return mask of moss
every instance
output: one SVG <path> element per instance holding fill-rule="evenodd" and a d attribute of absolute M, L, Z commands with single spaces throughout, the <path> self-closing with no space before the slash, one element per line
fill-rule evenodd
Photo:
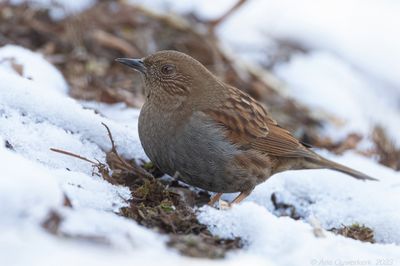
<path fill-rule="evenodd" d="M 175 208 L 173 204 L 170 200 L 166 199 L 165 199 L 161 202 L 160 207 L 161 209 L 166 212 L 172 212 L 176 209 Z"/>
<path fill-rule="evenodd" d="M 145 170 L 149 171 L 153 169 L 155 167 L 153 163 L 151 162 L 146 162 L 142 164 L 142 166 Z"/>

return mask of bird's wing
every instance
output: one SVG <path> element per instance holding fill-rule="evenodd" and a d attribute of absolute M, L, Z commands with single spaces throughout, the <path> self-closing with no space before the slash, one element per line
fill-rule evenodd
<path fill-rule="evenodd" d="M 247 149 L 251 148 L 270 155 L 282 157 L 312 157 L 315 155 L 308 150 L 288 131 L 279 126 L 277 122 L 268 115 L 264 107 L 248 95 L 233 87 L 227 87 L 229 90 L 229 96 L 218 108 L 204 110 L 203 112 L 210 117 L 226 131 L 226 135 L 231 141 L 242 149 Z"/>

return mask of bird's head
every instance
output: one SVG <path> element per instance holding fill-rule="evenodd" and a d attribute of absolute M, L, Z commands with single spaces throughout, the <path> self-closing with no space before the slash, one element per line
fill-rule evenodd
<path fill-rule="evenodd" d="M 210 86 L 207 86 L 208 82 L 214 83 L 217 79 L 199 62 L 193 58 L 181 52 L 165 50 L 157 52 L 141 59 L 119 58 L 116 61 L 134 69 L 142 74 L 145 84 L 145 94 L 147 99 L 150 100 L 153 98 L 186 98 L 191 96 L 195 96 L 203 92 Z"/>

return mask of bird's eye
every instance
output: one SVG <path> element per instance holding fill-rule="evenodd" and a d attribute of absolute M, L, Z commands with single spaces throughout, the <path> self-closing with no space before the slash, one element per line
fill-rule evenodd
<path fill-rule="evenodd" d="M 167 65 L 163 65 L 161 68 L 161 73 L 165 75 L 170 75 L 174 73 L 175 73 L 175 68 L 174 66 L 170 64 L 165 64 Z"/>

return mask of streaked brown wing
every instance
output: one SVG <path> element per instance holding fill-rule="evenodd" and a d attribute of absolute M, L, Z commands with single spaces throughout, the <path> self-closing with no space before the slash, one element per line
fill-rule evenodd
<path fill-rule="evenodd" d="M 290 132 L 280 127 L 275 120 L 269 116 L 263 106 L 248 95 L 233 87 L 228 87 L 230 95 L 226 101 L 217 109 L 208 109 L 203 112 L 210 116 L 217 123 L 223 126 L 226 130 L 227 137 L 234 143 L 245 149 L 251 148 L 274 156 L 287 157 L 313 157 L 313 153 L 309 152 L 297 139 L 292 136 Z"/>

